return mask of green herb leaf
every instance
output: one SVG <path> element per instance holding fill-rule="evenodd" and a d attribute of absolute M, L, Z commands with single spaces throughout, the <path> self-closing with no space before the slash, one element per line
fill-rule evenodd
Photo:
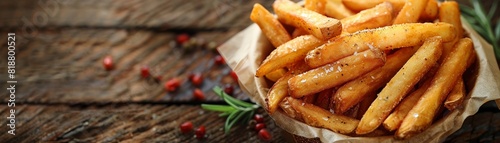
<path fill-rule="evenodd" d="M 226 119 L 224 127 L 225 133 L 228 133 L 231 128 L 236 122 L 241 121 L 243 117 L 245 117 L 243 121 L 248 121 L 254 114 L 256 109 L 260 108 L 259 107 L 258 105 L 242 101 L 232 97 L 224 92 L 220 87 L 217 86 L 213 88 L 214 92 L 225 101 L 228 105 L 215 105 L 203 104 L 201 105 L 203 109 L 211 111 L 216 111 L 221 112 L 218 117 L 228 116 Z"/>
<path fill-rule="evenodd" d="M 496 39 L 494 40 L 498 42 L 500 39 L 500 18 L 497 22 L 497 24 L 495 29 L 495 33 Z"/>
<path fill-rule="evenodd" d="M 499 1 L 497 0 L 496 1 L 495 0 L 490 8 L 488 15 L 487 15 L 489 19 L 492 19 L 494 15 L 496 10 L 499 3 Z"/>
<path fill-rule="evenodd" d="M 234 107 L 226 105 L 216 105 L 202 104 L 201 107 L 206 110 L 214 111 L 223 112 L 232 112 L 236 110 Z"/>

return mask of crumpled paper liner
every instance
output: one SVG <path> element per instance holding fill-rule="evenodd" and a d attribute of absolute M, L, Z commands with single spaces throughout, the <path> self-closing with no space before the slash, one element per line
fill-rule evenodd
<path fill-rule="evenodd" d="M 352 137 L 338 133 L 325 129 L 313 127 L 287 116 L 282 110 L 278 110 L 274 114 L 270 115 L 275 121 L 278 126 L 290 133 L 307 138 L 318 138 L 323 142 L 419 142 L 442 142 L 448 136 L 460 128 L 467 117 L 474 114 L 478 111 L 479 107 L 488 101 L 500 99 L 500 73 L 493 52 L 492 46 L 479 36 L 467 23 L 463 22 L 465 30 L 469 33 L 474 43 L 474 48 L 477 53 L 478 59 L 477 63 L 479 64 L 478 75 L 473 88 L 468 94 L 462 107 L 449 113 L 443 118 L 438 120 L 429 128 L 423 132 L 407 140 L 398 140 L 393 138 L 393 136 L 371 137 Z M 274 48 L 262 34 L 260 28 L 255 23 L 233 37 L 217 49 L 225 59 L 227 63 L 237 74 L 239 78 L 240 86 L 251 98 L 255 102 L 261 105 L 265 106 L 265 97 L 269 89 L 273 85 L 269 85 L 264 78 L 258 78 L 254 76 L 257 69 L 261 63 Z M 468 83 L 474 83 L 473 81 Z"/>

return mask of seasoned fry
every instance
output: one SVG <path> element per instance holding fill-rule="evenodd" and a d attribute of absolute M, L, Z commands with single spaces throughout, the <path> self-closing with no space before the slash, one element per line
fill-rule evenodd
<path fill-rule="evenodd" d="M 431 78 L 427 78 L 424 82 L 419 88 L 414 91 L 409 95 L 402 100 L 394 110 L 387 118 L 383 123 L 384 128 L 388 130 L 389 131 L 394 131 L 399 128 L 403 120 L 406 116 L 408 113 L 418 101 L 430 85 L 431 81 Z"/>
<path fill-rule="evenodd" d="M 463 38 L 457 43 L 457 47 L 453 49 L 451 53 L 445 59 L 437 71 L 432 81 L 430 86 L 422 96 L 415 106 L 410 111 L 403 121 L 399 129 L 395 132 L 395 137 L 400 138 L 408 138 L 416 134 L 421 132 L 429 127 L 437 113 L 440 106 L 442 106 L 443 102 L 448 94 L 452 89 L 455 83 L 467 68 L 467 64 L 463 64 L 468 61 L 470 56 L 474 53 L 473 48 L 472 41 L 468 38 Z"/>
<path fill-rule="evenodd" d="M 302 101 L 289 97 L 287 99 L 292 108 L 296 110 L 298 114 L 302 116 L 304 122 L 312 126 L 324 128 L 329 129 L 335 132 L 347 134 L 345 133 L 351 133 L 356 127 L 359 121 L 355 119 L 341 115 L 333 114 L 326 110 L 309 103 L 305 103 Z"/>
<path fill-rule="evenodd" d="M 275 82 L 275 83 L 270 89 L 265 100 L 267 105 L 267 109 L 270 114 L 273 114 L 276 110 L 282 99 L 283 100 L 287 95 L 288 97 L 288 80 L 295 75 L 306 71 L 310 69 L 304 62 L 299 62 L 291 66 L 290 70 L 281 78 Z"/>
<path fill-rule="evenodd" d="M 270 53 L 270 54 L 263 62 L 256 72 L 256 76 L 259 77 L 276 70 L 287 66 L 297 62 L 303 60 L 307 53 L 308 52 L 313 49 L 320 45 L 324 42 L 311 35 L 305 35 L 296 38 L 280 46 Z"/>
<path fill-rule="evenodd" d="M 327 2 L 325 1 L 327 0 L 305 0 L 304 2 L 304 6 L 305 8 L 316 12 L 323 15 L 325 14 L 325 7 Z"/>
<path fill-rule="evenodd" d="M 439 20 L 442 22 L 449 23 L 453 25 L 457 34 L 456 38 L 452 41 L 444 44 L 443 55 L 444 57 L 448 57 L 445 55 L 448 55 L 455 46 L 456 42 L 462 38 L 463 36 L 463 30 L 460 17 L 460 11 L 457 2 L 453 1 L 446 1 L 440 4 L 442 5 L 439 8 Z"/>
<path fill-rule="evenodd" d="M 425 42 L 419 49 L 405 64 L 387 84 L 379 94 L 377 98 L 371 105 L 365 114 L 362 118 L 356 130 L 356 134 L 365 134 L 371 132 L 377 128 L 387 117 L 395 107 L 403 98 L 423 76 L 435 63 L 439 59 L 441 55 L 442 45 L 442 41 L 440 37 L 433 37 L 426 40 Z"/>
<path fill-rule="evenodd" d="M 316 105 L 319 107 L 320 107 L 326 110 L 329 110 L 330 99 L 332 94 L 334 93 L 335 89 L 336 88 L 332 88 L 324 90 L 319 93 L 318 92 L 318 97 L 317 97 L 315 102 L 313 103 Z"/>
<path fill-rule="evenodd" d="M 353 10 L 354 11 L 359 11 L 371 8 L 376 6 L 377 5 L 386 1 L 391 2 L 389 3 L 393 4 L 395 12 L 396 11 L 400 11 L 401 9 L 405 4 L 405 0 L 342 0 L 342 3 L 348 8 Z"/>
<path fill-rule="evenodd" d="M 301 28 L 307 31 L 319 39 L 327 40 L 338 35 L 342 32 L 342 25 L 339 20 L 332 18 L 327 17 L 310 10 L 303 8 L 295 3 L 288 0 L 276 0 L 273 4 L 274 11 L 278 16 L 278 20 L 286 24 Z"/>
<path fill-rule="evenodd" d="M 384 2 L 372 8 L 364 10 L 352 16 L 347 17 L 341 20 L 342 25 L 344 30 L 350 33 L 365 29 L 369 29 L 376 28 L 389 25 L 391 24 L 393 9 L 392 5 L 388 2 Z"/>
<path fill-rule="evenodd" d="M 257 3 L 254 6 L 250 16 L 250 19 L 254 22 L 259 26 L 263 33 L 268 39 L 274 47 L 277 47 L 286 42 L 291 40 L 291 37 L 281 23 L 268 11 L 261 5 Z"/>
<path fill-rule="evenodd" d="M 413 23 L 418 22 L 418 20 L 421 14 L 424 10 L 428 0 L 407 0 L 405 3 L 405 4 L 394 20 L 393 24 Z"/>
<path fill-rule="evenodd" d="M 383 65 L 385 61 L 385 54 L 378 49 L 368 50 L 355 55 L 350 56 L 342 59 L 336 62 L 314 69 L 308 71 L 290 78 L 288 82 L 290 95 L 293 97 L 298 98 L 320 92 L 320 91 L 340 85 L 346 82 L 362 75 L 374 69 Z"/>
<path fill-rule="evenodd" d="M 348 9 L 343 5 L 341 0 L 327 0 L 325 8 L 325 15 L 326 15 L 333 18 L 338 19 L 342 19 L 349 16 L 354 15 L 354 13 L 350 10 Z"/>
<path fill-rule="evenodd" d="M 299 121 L 305 121 L 302 118 L 302 116 L 298 115 L 297 111 L 291 107 L 290 102 L 287 100 L 290 98 L 284 98 L 279 104 L 280 108 L 289 116 Z"/>
<path fill-rule="evenodd" d="M 266 78 L 274 82 L 275 82 L 283 76 L 285 76 L 283 75 L 287 72 L 284 68 L 280 68 L 265 75 Z"/>
<path fill-rule="evenodd" d="M 406 62 L 416 51 L 419 48 L 415 46 L 411 48 L 403 48 L 399 50 L 393 54 L 388 56 L 385 65 L 380 68 L 374 70 L 364 75 L 341 86 L 333 96 L 333 98 L 335 101 L 335 106 L 334 110 L 336 114 L 337 113 L 342 114 L 350 108 L 357 104 L 369 95 L 379 89 L 383 87 L 398 71 Z"/>
<path fill-rule="evenodd" d="M 427 4 L 426 4 L 425 8 L 420 15 L 420 19 L 426 21 L 433 21 L 438 15 L 438 4 L 436 0 L 428 0 Z"/>
<path fill-rule="evenodd" d="M 460 105 L 461 105 L 465 97 L 465 88 L 463 80 L 460 76 L 459 78 L 455 85 L 447 97 L 444 103 L 444 105 L 447 109 L 451 111 L 453 110 Z"/>
<path fill-rule="evenodd" d="M 416 46 L 422 44 L 425 39 L 436 36 L 441 36 L 444 43 L 453 40 L 455 37 L 455 32 L 452 25 L 445 23 L 409 23 L 407 24 L 403 24 L 388 26 L 381 28 L 365 30 L 354 33 L 353 34 L 340 37 L 330 42 L 328 42 L 309 52 L 305 59 L 308 65 L 314 68 L 333 62 L 357 52 L 363 51 L 371 47 L 379 48 L 383 50 L 395 49 L 395 48 Z"/>

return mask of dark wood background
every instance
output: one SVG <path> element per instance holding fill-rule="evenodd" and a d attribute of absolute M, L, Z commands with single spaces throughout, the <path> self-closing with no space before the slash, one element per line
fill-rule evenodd
<path fill-rule="evenodd" d="M 191 135 L 181 135 L 178 126 L 185 121 L 191 121 L 196 125 L 206 125 L 208 138 L 200 142 L 260 142 L 255 131 L 246 125 L 235 126 L 228 135 L 222 131 L 225 118 L 217 117 L 218 113 L 205 111 L 200 108 L 199 103 L 209 103 L 222 104 L 221 99 L 211 92 L 211 88 L 216 85 L 222 86 L 228 84 L 237 87 L 237 83 L 227 74 L 231 71 L 226 65 L 219 66 L 214 64 L 213 57 L 218 54 L 212 50 L 200 48 L 193 50 L 185 50 L 170 44 L 178 33 L 187 33 L 194 37 L 220 44 L 252 23 L 248 17 L 254 3 L 260 3 L 269 9 L 273 1 L 263 0 L 205 0 L 201 1 L 187 0 L 130 0 L 126 1 L 110 0 L 88 0 L 84 1 L 70 0 L 9 0 L 0 2 L 0 44 L 6 45 L 7 33 L 16 32 L 16 107 L 16 136 L 7 134 L 8 98 L 7 90 L 1 93 L 0 106 L 0 142 L 199 142 Z M 448 142 L 500 142 L 500 114 L 494 103 L 490 102 L 481 108 L 479 113 L 467 119 L 461 129 L 447 139 Z M 191 72 L 201 72 L 206 78 L 201 88 L 206 94 L 206 101 L 194 101 L 190 92 L 195 88 L 186 79 Z M 262 109 L 258 111 L 265 116 L 267 127 L 273 135 L 273 142 L 291 142 L 305 139 L 288 134 L 275 125 Z M 178 77 L 183 81 L 179 91 L 172 93 L 164 92 L 163 83 L 171 77 Z M 153 74 L 163 76 L 163 80 L 159 83 L 141 78 L 138 70 L 144 65 L 149 65 Z M 116 68 L 110 72 L 103 69 L 101 60 L 109 54 L 114 58 Z M 6 58 L 0 58 L 0 79 L 5 90 L 7 85 Z M 249 99 L 236 87 L 236 97 L 243 100 Z M 7 48 L 0 48 L 0 53 L 7 53 Z"/>

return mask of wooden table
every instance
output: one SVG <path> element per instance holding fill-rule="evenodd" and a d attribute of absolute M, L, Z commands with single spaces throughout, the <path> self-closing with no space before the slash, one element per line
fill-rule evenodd
<path fill-rule="evenodd" d="M 47 1 L 27 0 L 23 1 L 0 1 L 0 44 L 6 45 L 7 33 L 16 32 L 16 91 L 15 96 L 16 136 L 7 134 L 8 117 L 11 108 L 7 106 L 9 93 L 5 90 L 1 93 L 0 116 L 1 114 L 0 142 L 199 142 L 191 135 L 180 134 L 179 126 L 182 122 L 191 121 L 197 126 L 206 125 L 208 137 L 200 142 L 260 142 L 255 131 L 245 124 L 237 125 L 226 135 L 222 130 L 225 118 L 219 117 L 217 112 L 204 111 L 200 107 L 201 103 L 223 104 L 222 100 L 211 91 L 212 86 L 232 85 L 236 87 L 235 97 L 244 100 L 248 100 L 247 96 L 237 88 L 237 83 L 229 76 L 230 69 L 225 65 L 215 65 L 213 58 L 218 53 L 210 49 L 198 48 L 187 50 L 171 44 L 178 33 L 188 33 L 193 37 L 215 42 L 220 44 L 252 23 L 248 17 L 254 2 L 259 2 L 269 9 L 273 1 L 259 0 L 244 1 L 240 0 L 193 1 L 175 0 L 164 1 L 158 0 L 139 0 L 117 1 L 113 0 L 61 1 Z M 500 113 L 493 102 L 489 102 L 481 108 L 479 113 L 467 119 L 461 129 L 446 140 L 450 142 L 500 142 Z M 275 125 L 262 109 L 258 113 L 265 115 L 265 122 L 273 137 L 273 142 L 318 141 L 314 139 L 306 139 L 288 134 Z M 200 88 L 206 93 L 206 100 L 202 101 L 193 100 L 192 91 L 195 87 L 188 82 L 188 75 L 194 72 L 204 73 L 205 81 Z M 182 82 L 181 88 L 173 93 L 164 92 L 163 83 L 171 77 L 179 77 Z M 140 68 L 144 65 L 148 65 L 154 75 L 162 75 L 162 81 L 140 78 Z M 107 72 L 102 65 L 102 59 L 109 54 L 115 61 L 115 69 Z M 5 83 L 7 76 L 6 57 L 0 60 L 0 80 Z M 7 54 L 7 48 L 0 48 L 0 53 Z"/>

